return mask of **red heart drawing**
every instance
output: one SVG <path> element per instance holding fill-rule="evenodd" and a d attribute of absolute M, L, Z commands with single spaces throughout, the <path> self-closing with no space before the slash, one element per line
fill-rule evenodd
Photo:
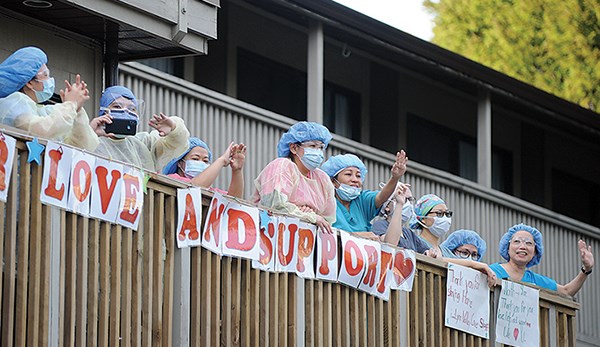
<path fill-rule="evenodd" d="M 516 341 L 519 334 L 519 332 L 518 328 L 515 328 L 513 332 L 513 335 L 515 339 Z"/>
<path fill-rule="evenodd" d="M 400 285 L 406 281 L 414 271 L 415 269 L 413 260 L 409 257 L 405 258 L 404 253 L 400 251 L 396 253 L 394 258 L 393 269 L 392 269 L 397 286 Z"/>

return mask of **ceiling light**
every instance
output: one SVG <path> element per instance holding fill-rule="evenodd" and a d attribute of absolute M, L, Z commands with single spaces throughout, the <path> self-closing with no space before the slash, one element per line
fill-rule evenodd
<path fill-rule="evenodd" d="M 40 0 L 26 0 L 22 2 L 25 6 L 38 9 L 44 9 L 52 7 L 53 5 L 50 1 Z"/>

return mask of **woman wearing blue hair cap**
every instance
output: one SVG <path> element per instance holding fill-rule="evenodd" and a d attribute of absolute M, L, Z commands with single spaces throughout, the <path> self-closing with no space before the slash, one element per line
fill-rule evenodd
<path fill-rule="evenodd" d="M 272 161 L 267 165 L 255 180 L 256 191 L 253 196 L 252 201 L 268 208 L 302 218 L 317 225 L 321 229 L 331 233 L 331 223 L 336 222 L 334 188 L 327 174 L 319 168 L 324 158 L 324 151 L 332 138 L 328 129 L 322 125 L 311 122 L 299 122 L 290 127 L 288 131 L 282 135 L 277 148 L 279 158 Z"/>
<path fill-rule="evenodd" d="M 498 263 L 489 265 L 499 278 L 525 282 L 534 284 L 540 287 L 557 291 L 561 293 L 573 296 L 580 290 L 587 277 L 591 274 L 594 263 L 594 259 L 591 247 L 586 245 L 585 241 L 579 240 L 578 244 L 582 265 L 581 269 L 575 278 L 565 285 L 558 284 L 554 279 L 536 273 L 526 268 L 537 265 L 540 261 L 544 251 L 543 242 L 543 238 L 541 232 L 535 228 L 524 224 L 519 224 L 513 226 L 504 234 L 499 243 L 499 249 L 500 255 L 508 262 L 502 264 Z"/>
<path fill-rule="evenodd" d="M 138 132 L 134 135 L 117 135 L 105 132 L 105 124 L 111 124 L 113 118 L 111 111 L 116 114 L 118 112 L 139 121 L 139 102 L 131 90 L 122 86 L 114 86 L 106 89 L 103 93 L 100 102 L 99 116 L 93 119 L 89 124 L 100 138 L 100 142 L 95 153 L 154 172 L 160 171 L 167 163 L 187 150 L 189 133 L 182 119 L 178 117 L 167 117 L 162 112 L 158 115 L 154 114 L 150 120 L 149 126 L 155 130 L 148 132 Z"/>
<path fill-rule="evenodd" d="M 86 84 L 78 74 L 74 85 L 65 80 L 65 89 L 60 91 L 61 103 L 41 105 L 50 99 L 54 94 L 55 83 L 47 66 L 47 56 L 42 50 L 36 47 L 25 47 L 16 51 L 0 64 L 0 122 L 26 131 L 32 135 L 52 140 L 56 140 L 91 151 L 95 149 L 98 144 L 98 138 L 88 123 L 89 119 L 82 105 L 89 99 L 89 92 Z"/>
<path fill-rule="evenodd" d="M 212 159 L 212 153 L 206 143 L 196 137 L 189 138 L 189 149 L 177 158 L 170 161 L 163 169 L 163 173 L 172 178 L 189 183 L 193 185 L 212 189 L 221 193 L 243 198 L 244 182 L 242 169 L 245 161 L 246 146 L 243 144 L 237 144 L 231 143 L 223 154 L 213 162 Z M 223 167 L 230 166 L 232 171 L 231 181 L 227 192 L 211 187 Z"/>
<path fill-rule="evenodd" d="M 452 232 L 440 246 L 448 249 L 452 251 L 456 258 L 467 259 L 478 261 L 480 261 L 487 249 L 486 243 L 475 231 L 462 229 Z"/>
<path fill-rule="evenodd" d="M 380 191 L 362 190 L 367 171 L 365 164 L 354 154 L 343 154 L 332 156 L 323 164 L 322 169 L 331 179 L 335 187 L 336 205 L 336 221 L 332 226 L 346 231 L 355 232 L 359 235 L 370 239 L 379 240 L 378 236 L 371 232 L 371 221 L 378 213 L 384 202 L 388 200 L 396 189 L 399 179 L 406 171 L 407 158 L 405 152 L 397 152 L 395 163 L 391 166 L 391 177 Z"/>

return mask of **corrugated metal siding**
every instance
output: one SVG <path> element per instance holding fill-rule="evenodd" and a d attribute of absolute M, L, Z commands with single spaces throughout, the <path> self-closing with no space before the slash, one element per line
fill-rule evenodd
<path fill-rule="evenodd" d="M 231 141 L 242 142 L 249 146 L 244 172 L 246 185 L 245 194 L 250 197 L 254 189 L 252 181 L 267 163 L 276 157 L 276 145 L 281 135 L 294 121 L 285 117 L 247 104 L 138 64 L 128 64 L 122 66 L 120 83 L 129 87 L 145 101 L 145 117 L 161 111 L 168 115 L 177 115 L 184 119 L 192 135 L 200 137 L 209 144 L 215 157 L 219 156 Z M 439 195 L 455 213 L 453 220 L 453 229 L 472 229 L 478 231 L 488 243 L 488 251 L 483 260 L 489 263 L 500 261 L 496 245 L 504 232 L 512 225 L 521 222 L 535 226 L 542 231 L 545 239 L 545 255 L 541 264 L 535 268 L 536 272 L 555 278 L 560 283 L 567 283 L 577 274 L 581 265 L 577 248 L 577 240 L 582 238 L 591 243 L 594 250 L 600 250 L 599 229 L 560 216 L 560 222 L 555 222 L 552 212 L 520 202 L 516 204 L 514 198 L 503 198 L 501 193 L 487 193 L 472 183 L 443 172 L 411 162 L 405 181 L 412 185 L 413 194 L 417 197 L 430 192 Z M 346 139 L 336 136 L 327 151 L 327 155 L 352 152 L 362 157 L 369 171 L 365 183 L 366 189 L 377 189 L 378 183 L 388 179 L 390 166 L 395 156 Z M 578 337 L 583 341 L 595 343 L 600 346 L 600 317 L 600 299 L 597 294 L 600 290 L 599 274 L 595 273 L 587 281 L 577 299 L 584 304 L 577 318 Z M 227 190 L 231 172 L 226 168 L 216 181 L 215 186 Z M 143 124 L 142 129 L 147 130 L 147 124 Z"/>

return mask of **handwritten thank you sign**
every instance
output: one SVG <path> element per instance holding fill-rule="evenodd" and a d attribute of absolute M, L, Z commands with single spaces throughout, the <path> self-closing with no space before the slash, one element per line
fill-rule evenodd
<path fill-rule="evenodd" d="M 539 329 L 539 290 L 508 281 L 502 281 L 502 289 L 498 304 L 496 332 L 496 342 L 502 343 L 513 346 L 539 346 L 540 342 Z"/>

